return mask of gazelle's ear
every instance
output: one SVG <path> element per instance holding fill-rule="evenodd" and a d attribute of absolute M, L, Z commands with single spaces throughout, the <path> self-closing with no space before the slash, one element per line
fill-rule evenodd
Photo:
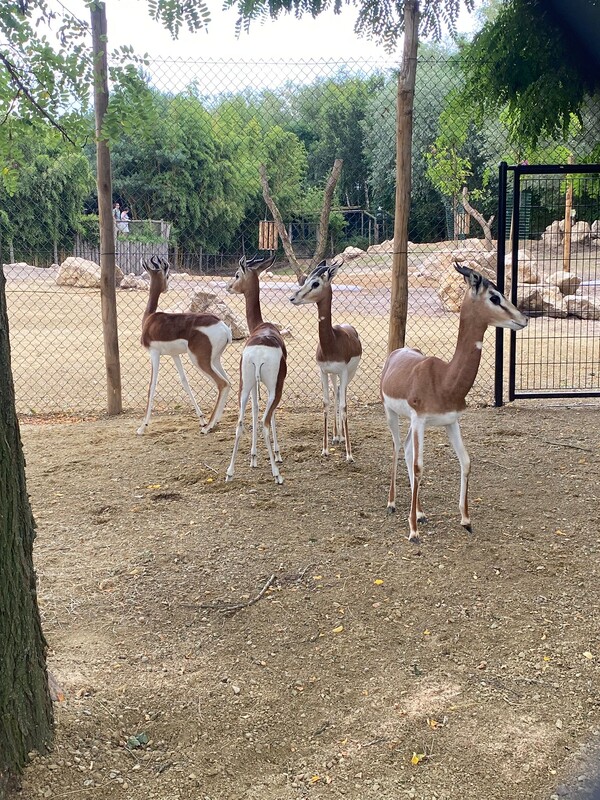
<path fill-rule="evenodd" d="M 332 263 L 328 266 L 328 278 L 330 282 L 331 282 L 337 273 L 343 262 L 341 261 L 337 261 Z"/>
<path fill-rule="evenodd" d="M 470 287 L 475 294 L 477 294 L 483 285 L 483 276 L 476 271 L 456 261 L 454 264 L 456 271 L 463 275 L 465 281 Z"/>
<path fill-rule="evenodd" d="M 308 273 L 302 273 L 302 274 L 298 276 L 298 282 L 299 286 L 303 286 L 305 283 L 307 279 L 308 275 Z"/>

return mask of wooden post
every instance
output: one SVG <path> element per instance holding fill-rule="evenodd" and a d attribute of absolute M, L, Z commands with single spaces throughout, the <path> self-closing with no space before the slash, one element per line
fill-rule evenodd
<path fill-rule="evenodd" d="M 105 359 L 107 381 L 107 409 L 109 416 L 122 413 L 121 379 L 118 340 L 115 276 L 115 229 L 112 211 L 112 186 L 110 153 L 106 141 L 101 138 L 101 129 L 108 104 L 107 55 L 107 31 L 105 2 L 94 2 L 91 6 L 91 17 L 94 69 L 94 94 L 97 161 L 97 186 L 100 234 L 101 300 Z"/>
<path fill-rule="evenodd" d="M 418 43 L 419 7 L 417 0 L 404 0 L 404 39 L 402 64 L 398 76 L 396 132 L 396 182 L 394 236 L 392 268 L 391 299 L 388 344 L 388 352 L 405 345 L 406 325 L 408 306 L 408 228 L 411 193 L 411 163 L 414 97 Z"/>
<path fill-rule="evenodd" d="M 573 185 L 571 176 L 567 175 L 567 184 L 565 206 L 564 231 L 563 252 L 563 271 L 570 272 L 571 250 L 572 222 Z M 568 160 L 569 165 L 574 163 L 573 154 L 570 154 Z"/>

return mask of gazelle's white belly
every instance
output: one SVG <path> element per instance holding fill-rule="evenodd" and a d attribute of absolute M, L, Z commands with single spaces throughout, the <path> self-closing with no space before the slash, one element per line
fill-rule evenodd
<path fill-rule="evenodd" d="M 328 374 L 335 374 L 340 376 L 347 371 L 349 380 L 351 380 L 355 373 L 360 362 L 360 356 L 352 357 L 349 362 L 319 361 L 318 365 L 321 371 Z"/>
<path fill-rule="evenodd" d="M 164 355 L 172 356 L 185 354 L 187 352 L 188 344 L 187 339 L 177 339 L 170 341 L 151 341 L 149 344 L 148 349 L 158 352 L 161 356 Z"/>
<path fill-rule="evenodd" d="M 426 427 L 443 427 L 454 423 L 460 419 L 462 412 L 458 411 L 452 411 L 444 413 L 420 414 L 419 418 L 424 421 Z M 417 417 L 415 410 L 410 406 L 406 399 L 399 399 L 390 397 L 384 393 L 383 398 L 385 406 L 397 414 L 408 419 L 412 419 Z"/>

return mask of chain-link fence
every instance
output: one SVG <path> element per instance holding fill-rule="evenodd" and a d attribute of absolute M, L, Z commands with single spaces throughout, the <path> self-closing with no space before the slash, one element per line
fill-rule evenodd
<path fill-rule="evenodd" d="M 327 234 L 325 257 L 345 256 L 334 287 L 333 322 L 351 322 L 361 334 L 364 358 L 349 389 L 349 402 L 377 402 L 379 373 L 386 355 L 390 296 L 395 179 L 395 127 L 396 65 L 384 62 L 254 62 L 154 60 L 148 67 L 147 117 L 137 129 L 127 128 L 112 148 L 119 284 L 117 291 L 119 340 L 124 407 L 143 409 L 151 366 L 139 342 L 142 316 L 148 297 L 140 260 L 154 253 L 169 256 L 173 275 L 168 293 L 161 297 L 160 310 L 212 309 L 232 323 L 236 337 L 222 360 L 235 385 L 245 330 L 243 300 L 224 291 L 241 255 L 259 253 L 271 215 L 263 197 L 259 168 L 264 163 L 269 186 L 300 264 L 307 269 L 316 248 L 324 187 L 336 158 L 344 159 Z M 24 146 L 30 156 L 12 196 L 2 189 L 0 220 L 17 402 L 19 413 L 92 412 L 105 408 L 106 393 L 98 269 L 84 262 L 99 262 L 94 146 L 71 147 L 49 131 L 46 141 L 38 136 Z M 493 272 L 498 161 L 516 162 L 501 115 L 475 126 L 454 98 L 463 81 L 456 57 L 424 54 L 418 65 L 413 138 L 413 185 L 410 219 L 408 344 L 446 359 L 452 356 L 456 337 L 461 284 L 451 265 L 457 251 Z M 282 406 L 320 407 L 320 382 L 314 359 L 317 336 L 317 308 L 292 306 L 288 299 L 297 279 L 277 239 L 277 266 L 262 281 L 263 316 L 288 331 L 289 370 Z M 591 107 L 564 146 L 554 148 L 552 159 L 585 158 L 595 140 L 598 118 Z M 483 403 L 493 399 L 494 339 L 489 333 L 472 399 Z M 156 409 L 188 404 L 173 367 L 165 364 L 159 381 Z M 206 408 L 215 393 L 213 387 L 191 367 L 186 370 L 198 399 Z M 524 236 L 540 238 L 534 224 Z"/>

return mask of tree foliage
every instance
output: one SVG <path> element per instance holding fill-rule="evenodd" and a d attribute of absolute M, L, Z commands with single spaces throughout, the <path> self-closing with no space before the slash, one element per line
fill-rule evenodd
<path fill-rule="evenodd" d="M 587 99 L 600 89 L 600 71 L 597 59 L 591 55 L 581 34 L 576 34 L 575 21 L 581 26 L 583 9 L 591 14 L 597 25 L 600 18 L 600 4 L 595 0 L 578 0 L 569 6 L 571 20 L 557 12 L 558 4 L 541 0 L 506 0 L 495 18 L 488 22 L 464 50 L 463 66 L 467 79 L 464 98 L 477 111 L 479 119 L 507 107 L 510 134 L 513 140 L 535 146 L 542 136 L 568 135 L 573 115 L 580 117 Z"/>

